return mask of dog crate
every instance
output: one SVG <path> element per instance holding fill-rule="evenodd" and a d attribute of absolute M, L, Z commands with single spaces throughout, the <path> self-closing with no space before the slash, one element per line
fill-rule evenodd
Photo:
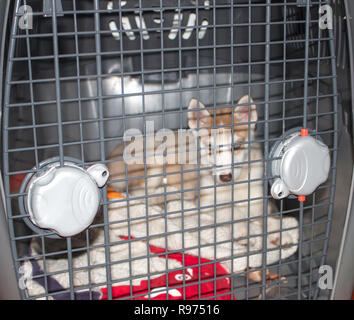
<path fill-rule="evenodd" d="M 352 6 L 349 1 L 281 0 L 16 0 L 1 2 L 2 62 L 0 95 L 2 106 L 2 177 L 4 213 L 0 215 L 1 298 L 42 299 L 296 299 L 347 298 L 351 295 L 353 275 L 349 270 L 353 264 L 350 240 L 353 236 L 353 217 L 351 213 L 352 175 L 352 95 L 351 80 L 353 65 L 352 37 Z M 191 110 L 187 108 L 193 97 L 197 104 L 197 131 L 201 125 L 202 112 L 206 110 L 212 119 L 211 130 L 223 127 L 217 120 L 220 110 L 230 109 L 232 134 L 241 127 L 249 134 L 236 148 L 248 154 L 246 160 L 238 160 L 233 154 L 231 166 L 248 172 L 243 179 L 233 179 L 219 183 L 217 175 L 211 174 L 211 184 L 202 186 L 203 177 L 220 166 L 217 162 L 207 166 L 201 164 L 203 145 L 198 142 L 196 149 L 198 161 L 192 169 L 182 164 L 171 170 L 165 160 L 160 164 L 158 174 L 148 171 L 149 138 L 162 132 L 163 142 L 168 138 L 163 132 L 184 132 L 188 129 Z M 284 155 L 275 151 L 301 132 L 317 145 L 327 146 L 330 160 L 327 179 L 305 197 L 277 194 L 278 199 L 272 198 L 276 178 L 274 164 Z M 119 179 L 104 170 L 99 178 L 94 168 L 112 168 L 112 151 L 121 145 L 127 147 L 127 133 L 140 132 L 143 143 L 143 192 L 138 196 L 132 194 L 132 182 L 137 179 L 126 163 Z M 63 231 L 41 225 L 30 210 L 32 203 L 44 215 L 52 215 L 59 219 L 65 210 L 83 215 L 77 219 L 64 221 Z M 324 159 L 313 149 L 302 157 L 297 157 L 295 165 L 288 172 L 294 179 L 301 174 L 305 159 L 318 161 L 312 170 L 322 166 Z M 220 220 L 219 190 L 231 190 L 229 199 L 222 205 L 230 207 L 231 216 Z M 246 96 L 246 117 L 242 124 L 234 122 L 240 102 Z M 49 171 L 62 179 L 52 188 L 42 192 Z M 151 191 L 153 180 L 160 181 L 158 195 L 163 201 L 155 205 Z M 171 192 L 168 183 L 170 176 L 178 177 L 179 188 Z M 255 161 L 250 158 L 255 145 L 260 145 L 262 157 Z M 251 173 L 255 165 L 263 167 L 263 174 L 254 180 Z M 185 198 L 190 190 L 196 194 L 191 208 Z M 241 222 L 247 233 L 240 237 L 234 235 Z M 211 203 L 206 205 L 201 194 L 209 190 Z M 251 214 L 255 202 L 260 203 L 260 213 L 255 216 Z M 243 183 L 247 198 L 238 199 L 238 193 Z M 252 185 L 256 182 L 262 193 L 255 197 Z M 113 189 L 115 181 L 124 184 L 123 190 Z M 280 233 L 277 245 L 268 238 Z M 275 229 L 269 225 L 270 218 L 280 224 Z M 186 187 L 187 176 L 197 185 Z M 211 220 L 205 221 L 205 211 L 210 213 Z M 243 217 L 239 216 L 241 206 L 246 209 Z M 168 153 L 163 148 L 162 155 L 166 161 Z M 258 115 L 256 120 L 250 116 L 254 111 Z M 90 212 L 90 219 L 81 218 Z M 327 275 L 325 284 L 320 275 Z M 293 241 L 282 242 L 288 236 Z"/>

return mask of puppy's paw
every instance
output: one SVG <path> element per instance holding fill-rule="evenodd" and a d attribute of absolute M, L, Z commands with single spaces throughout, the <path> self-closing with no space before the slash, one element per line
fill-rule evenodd
<path fill-rule="evenodd" d="M 262 282 L 263 278 L 263 274 L 262 270 L 257 270 L 253 271 L 253 268 L 249 268 L 250 272 L 248 274 L 248 278 L 253 281 L 256 282 Z M 269 269 L 266 269 L 265 274 L 265 278 L 267 283 L 271 282 L 274 280 L 279 280 L 283 282 L 287 282 L 285 277 L 278 274 L 274 274 L 270 273 Z"/>

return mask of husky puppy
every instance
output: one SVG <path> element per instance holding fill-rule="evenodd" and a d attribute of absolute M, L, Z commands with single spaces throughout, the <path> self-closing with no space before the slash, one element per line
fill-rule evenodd
<path fill-rule="evenodd" d="M 133 162 L 125 161 L 124 156 L 125 148 L 129 148 L 132 143 L 118 146 L 110 156 L 108 166 L 110 172 L 111 182 L 110 186 L 119 192 L 125 192 L 127 182 L 130 197 L 147 196 L 149 205 L 162 204 L 167 203 L 166 211 L 182 212 L 182 198 L 184 199 L 183 208 L 194 209 L 184 214 L 197 216 L 196 211 L 204 215 L 204 222 L 228 224 L 233 231 L 232 238 L 246 244 L 250 241 L 260 241 L 260 237 L 250 237 L 250 222 L 263 226 L 264 184 L 263 170 L 264 160 L 260 144 L 255 142 L 255 127 L 257 120 L 257 111 L 253 99 L 247 95 L 240 98 L 235 106 L 220 108 L 207 109 L 203 103 L 193 98 L 188 105 L 188 125 L 191 130 L 186 140 L 182 143 L 178 133 L 173 132 L 165 136 L 165 150 L 169 151 L 163 164 L 156 160 L 156 154 L 161 146 L 156 146 L 146 137 L 145 147 L 135 151 Z M 280 235 L 280 220 L 272 217 L 267 217 L 267 229 L 274 244 L 279 245 L 293 243 L 292 239 Z M 268 200 L 268 214 L 277 211 L 273 202 Z M 179 161 L 175 154 L 186 154 L 190 162 Z M 135 138 L 135 143 L 143 145 L 143 137 Z M 223 231 L 225 237 L 232 237 Z M 138 159 L 144 160 L 137 164 Z M 148 161 L 151 157 L 155 161 Z"/>
<path fill-rule="evenodd" d="M 109 156 L 107 165 L 110 173 L 110 186 L 118 192 L 128 192 L 131 197 L 147 197 L 150 204 L 163 204 L 172 200 L 179 200 L 183 199 L 189 201 L 196 199 L 198 192 L 198 178 L 200 165 L 197 160 L 198 155 L 197 144 L 198 137 L 189 130 L 184 130 L 177 132 L 169 131 L 164 137 L 164 143 L 156 144 L 156 138 L 151 136 L 137 137 L 131 142 L 119 145 Z M 240 174 L 241 166 L 234 166 L 234 174 L 231 173 L 231 160 L 235 163 L 241 162 L 247 153 L 247 147 L 240 144 L 248 138 L 248 125 L 237 127 L 237 139 L 233 148 L 235 156 L 232 160 L 230 147 L 215 146 L 217 167 L 210 175 L 210 181 L 214 181 L 214 174 L 217 178 L 217 182 L 229 182 Z M 206 110 L 201 110 L 199 120 L 200 128 L 213 125 L 213 116 Z M 193 110 L 197 103 L 196 99 L 192 99 L 189 105 L 189 125 L 190 129 L 197 129 L 197 117 L 194 121 L 190 118 L 198 114 Z M 237 108 L 234 117 L 234 124 L 245 121 L 248 114 L 248 105 L 241 108 Z M 230 115 L 219 111 L 215 114 L 216 125 L 225 124 L 233 125 Z M 210 145 L 206 140 L 202 139 L 201 151 L 200 155 L 202 164 L 208 162 L 207 158 L 211 152 Z M 225 127 L 225 134 L 217 135 L 223 139 L 231 139 Z M 248 96 L 243 96 L 237 104 L 247 102 Z M 232 142 L 220 140 L 219 143 Z M 213 160 L 208 164 L 213 167 Z M 167 153 L 162 157 L 163 150 Z M 199 132 L 206 134 L 205 130 Z M 204 175 L 205 171 L 200 173 Z"/>
<path fill-rule="evenodd" d="M 256 107 L 252 98 L 245 94 L 234 107 L 207 110 L 202 102 L 192 99 L 189 104 L 188 126 L 193 129 L 200 140 L 200 157 L 201 161 L 200 182 L 201 187 L 199 204 L 202 217 L 198 219 L 211 224 L 221 225 L 217 241 L 237 240 L 241 243 L 253 245 L 255 241 L 261 241 L 262 237 L 252 234 L 252 230 L 262 230 L 264 220 L 263 216 L 264 196 L 263 192 L 264 184 L 263 170 L 264 166 L 264 160 L 261 145 L 255 142 L 255 126 L 257 119 Z M 267 224 L 267 232 L 273 244 L 277 246 L 294 243 L 298 240 L 292 238 L 289 233 L 280 234 L 281 228 L 281 221 L 271 216 L 266 218 Z M 272 201 L 268 199 L 267 204 L 268 214 L 277 212 L 277 208 Z M 291 225 L 297 227 L 296 219 L 287 217 Z M 174 202 L 170 205 L 176 208 L 179 204 Z M 258 228 L 252 228 L 257 224 Z"/>

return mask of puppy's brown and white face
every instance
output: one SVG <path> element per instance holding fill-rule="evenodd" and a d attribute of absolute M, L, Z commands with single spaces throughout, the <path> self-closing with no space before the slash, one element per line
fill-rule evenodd
<path fill-rule="evenodd" d="M 216 180 L 218 184 L 223 183 L 228 183 L 232 181 L 236 181 L 239 177 L 244 163 L 247 159 L 249 144 L 248 146 L 249 129 L 252 137 L 255 127 L 255 121 L 257 121 L 257 114 L 255 105 L 252 99 L 247 94 L 239 100 L 232 115 L 232 108 L 227 108 L 217 109 L 215 114 L 208 111 L 202 103 L 193 98 L 189 103 L 188 124 L 191 129 L 194 129 L 200 140 L 200 146 L 201 162 L 202 166 L 213 168 L 211 173 L 217 176 Z"/>

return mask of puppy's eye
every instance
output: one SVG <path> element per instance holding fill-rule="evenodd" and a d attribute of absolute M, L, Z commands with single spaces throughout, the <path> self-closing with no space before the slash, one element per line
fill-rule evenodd
<path fill-rule="evenodd" d="M 241 149 L 241 144 L 239 143 L 235 143 L 233 147 L 234 150 L 238 150 Z"/>

